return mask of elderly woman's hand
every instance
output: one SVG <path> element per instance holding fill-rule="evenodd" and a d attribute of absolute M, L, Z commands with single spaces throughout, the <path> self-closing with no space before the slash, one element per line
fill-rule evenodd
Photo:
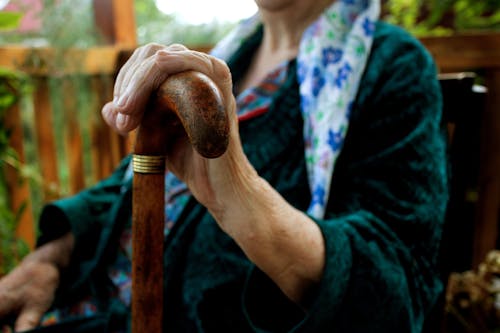
<path fill-rule="evenodd" d="M 103 107 L 103 116 L 107 123 L 119 132 L 124 133 L 131 131 L 139 125 L 149 98 L 169 76 L 185 71 L 192 70 L 200 72 L 208 76 L 219 88 L 225 103 L 229 111 L 234 111 L 231 76 L 228 66 L 222 61 L 207 54 L 191 50 L 179 44 L 164 46 L 157 44 L 149 44 L 137 49 L 121 69 L 116 80 L 114 90 L 114 100 Z"/>
<path fill-rule="evenodd" d="M 103 109 L 103 117 L 110 126 L 119 132 L 125 133 L 134 129 L 139 126 L 150 97 L 170 75 L 190 70 L 201 72 L 210 78 L 219 89 L 230 123 L 230 136 L 228 150 L 221 158 L 211 160 L 201 157 L 190 145 L 186 136 L 180 138 L 176 137 L 174 142 L 164 143 L 170 147 L 167 153 L 167 168 L 186 183 L 195 197 L 212 212 L 220 211 L 221 195 L 234 192 L 233 187 L 238 185 L 236 179 L 243 174 L 247 177 L 256 173 L 246 159 L 240 144 L 234 98 L 232 92 L 232 81 L 229 69 L 223 61 L 204 53 L 190 50 L 181 45 L 161 46 L 157 44 L 150 44 L 136 50 L 128 61 L 122 68 L 116 80 L 114 92 L 114 100 L 106 104 Z"/>
<path fill-rule="evenodd" d="M 11 316 L 16 316 L 15 327 L 15 331 L 23 331 L 35 328 L 38 324 L 43 314 L 51 307 L 60 278 L 60 270 L 68 265 L 74 244 L 74 238 L 72 234 L 68 233 L 62 237 L 46 244 L 37 249 L 31 253 L 12 271 L 7 275 L 0 279 L 0 318 Z"/>
<path fill-rule="evenodd" d="M 187 49 L 179 44 L 166 47 L 153 44 L 138 49 L 124 66 L 118 76 L 115 88 L 114 101 L 107 104 L 103 110 L 103 116 L 112 127 L 121 132 L 125 132 L 135 129 L 139 124 L 150 96 L 164 81 L 170 75 L 189 70 L 201 72 L 210 78 L 220 90 L 229 119 L 230 129 L 228 149 L 222 156 L 214 159 L 207 159 L 198 154 L 190 144 L 186 136 L 180 138 L 176 137 L 174 142 L 168 142 L 167 161 L 167 168 L 185 182 L 196 199 L 208 209 L 222 229 L 236 241 L 251 260 L 273 279 L 282 290 L 293 300 L 299 302 L 307 289 L 321 278 L 324 262 L 324 244 L 322 235 L 316 223 L 290 205 L 263 179 L 257 173 L 244 154 L 240 140 L 230 71 L 225 63 L 209 55 Z"/>

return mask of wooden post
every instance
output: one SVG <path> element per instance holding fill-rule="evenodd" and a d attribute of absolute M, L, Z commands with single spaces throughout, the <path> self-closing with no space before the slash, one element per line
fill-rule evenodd
<path fill-rule="evenodd" d="M 61 92 L 64 106 L 65 132 L 65 149 L 70 177 L 69 185 L 71 194 L 74 194 L 81 190 L 85 187 L 85 180 L 83 168 L 83 144 L 80 126 L 78 116 L 78 111 L 75 94 L 76 93 L 74 84 L 69 76 L 62 79 L 62 90 Z"/>
<path fill-rule="evenodd" d="M 137 43 L 137 38 L 135 20 L 135 10 L 133 0 L 94 0 L 94 10 L 96 23 L 108 44 L 115 44 L 124 47 L 135 47 Z"/>
<path fill-rule="evenodd" d="M 29 186 L 27 181 L 23 180 L 17 168 L 10 166 L 6 166 L 6 178 L 10 199 L 11 207 L 15 213 L 24 205 L 24 211 L 22 212 L 16 232 L 17 236 L 26 242 L 30 249 L 33 249 L 35 244 L 35 233 L 34 229 Z M 10 108 L 6 121 L 6 127 L 12 130 L 9 140 L 10 146 L 17 152 L 20 163 L 24 163 L 25 159 L 23 143 L 23 129 L 19 104 L 17 104 Z"/>
<path fill-rule="evenodd" d="M 92 116 L 90 120 L 91 150 L 93 181 L 96 182 L 110 175 L 114 170 L 118 164 L 119 160 L 124 157 L 126 153 L 122 152 L 119 146 L 119 135 L 112 131 L 102 118 L 101 114 L 101 110 L 104 105 L 112 99 L 113 90 L 112 77 L 108 76 L 93 76 L 91 79 L 91 88 L 94 99 Z"/>
<path fill-rule="evenodd" d="M 58 198 L 58 191 L 60 188 L 60 181 L 59 179 L 54 131 L 53 114 L 50 99 L 50 94 L 47 79 L 47 77 L 39 77 L 35 80 L 34 105 L 34 123 L 37 146 L 37 151 L 42 175 L 44 182 L 48 188 L 43 190 L 44 196 L 44 201 L 50 201 Z"/>

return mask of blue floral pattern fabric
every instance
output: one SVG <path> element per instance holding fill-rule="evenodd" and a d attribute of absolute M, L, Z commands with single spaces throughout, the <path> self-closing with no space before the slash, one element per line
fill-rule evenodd
<path fill-rule="evenodd" d="M 348 129 L 350 110 L 357 93 L 359 84 L 371 49 L 375 27 L 380 11 L 380 0 L 345 0 L 334 2 L 303 34 L 297 59 L 297 72 L 300 86 L 301 106 L 304 122 L 304 131 L 305 153 L 312 198 L 308 212 L 313 217 L 322 218 L 327 204 L 335 162 L 341 150 Z M 256 15 L 244 22 L 214 48 L 212 54 L 226 61 L 260 25 L 260 18 Z"/>

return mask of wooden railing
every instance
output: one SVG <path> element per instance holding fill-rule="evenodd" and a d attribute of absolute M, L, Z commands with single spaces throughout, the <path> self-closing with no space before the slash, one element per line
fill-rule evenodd
<path fill-rule="evenodd" d="M 31 193 L 36 192 L 43 193 L 43 202 L 55 199 L 60 195 L 61 174 L 69 174 L 69 194 L 77 191 L 83 187 L 104 177 L 112 171 L 120 159 L 128 150 L 127 139 L 110 132 L 102 121 L 100 115 L 101 106 L 112 97 L 112 88 L 116 72 L 130 52 L 137 45 L 134 0 L 93 0 L 94 15 L 95 23 L 107 46 L 94 48 L 87 50 L 67 50 L 63 52 L 52 48 L 36 48 L 17 46 L 0 46 L 0 67 L 21 71 L 32 77 L 33 91 L 30 97 L 33 108 L 33 126 L 28 130 L 33 133 L 26 133 L 25 112 L 18 103 L 9 110 L 6 125 L 11 128 L 10 144 L 17 152 L 21 163 L 26 161 L 25 147 L 26 137 L 36 138 L 36 150 L 40 168 L 41 181 L 31 191 L 28 181 L 21 182 L 21 176 L 18 168 L 6 166 L 5 170 L 11 205 L 14 211 L 25 205 L 16 233 L 33 248 L 35 241 L 35 227 Z M 60 84 L 59 99 L 65 109 L 64 136 L 66 163 L 62 166 L 57 163 L 58 159 L 54 131 L 54 110 L 51 97 L 54 93 L 49 82 L 55 79 Z M 89 118 L 83 123 L 79 123 L 75 90 L 81 88 L 75 86 L 75 77 L 84 77 L 78 82 L 85 82 L 92 98 L 86 106 L 90 109 Z M 84 154 L 83 128 L 87 128 L 90 135 L 91 148 L 89 154 Z M 84 168 L 89 162 L 84 160 L 84 156 L 91 156 L 90 172 Z M 86 177 L 87 171 L 92 176 Z"/>
<path fill-rule="evenodd" d="M 30 76 L 31 94 L 24 97 L 23 109 L 18 102 L 7 114 L 6 124 L 11 128 L 10 144 L 17 151 L 21 165 L 26 162 L 26 144 L 29 137 L 34 140 L 36 164 L 40 167 L 34 174 L 40 176 L 39 182 L 31 189 L 28 181 L 21 182 L 20 168 L 10 167 L 6 168 L 11 205 L 15 211 L 23 205 L 27 206 L 22 213 L 18 233 L 32 248 L 35 240 L 35 228 L 31 195 L 35 191 L 41 194 L 44 203 L 64 195 L 73 194 L 110 174 L 129 149 L 127 138 L 110 131 L 101 118 L 100 111 L 104 103 L 112 99 L 114 81 L 117 70 L 121 64 L 122 55 L 131 53 L 120 48 L 111 46 L 81 50 L 58 51 L 46 48 L 0 47 L 0 67 L 22 71 Z M 88 100 L 78 102 L 78 89 L 87 91 Z M 31 126 L 26 122 L 32 108 L 32 117 Z M 62 176 L 68 179 L 67 186 L 63 189 Z M 55 104 L 59 105 L 60 114 L 55 114 Z M 83 111 L 87 117 L 82 121 L 81 115 Z M 63 134 L 57 138 L 56 129 Z M 62 160 L 67 162 L 63 165 L 58 162 Z"/>

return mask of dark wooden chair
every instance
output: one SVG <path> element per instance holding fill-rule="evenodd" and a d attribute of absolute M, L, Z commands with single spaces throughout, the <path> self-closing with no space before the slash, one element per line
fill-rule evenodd
<path fill-rule="evenodd" d="M 441 268 L 444 276 L 451 272 L 458 272 L 471 269 L 473 264 L 474 241 L 473 236 L 476 232 L 475 222 L 477 214 L 479 165 L 480 161 L 481 131 L 481 117 L 485 107 L 486 89 L 482 86 L 475 85 L 476 75 L 472 73 L 457 73 L 440 75 L 440 82 L 443 94 L 443 106 L 444 120 L 448 128 L 449 146 L 450 197 L 443 237 L 443 244 L 441 250 Z"/>
<path fill-rule="evenodd" d="M 478 232 L 476 223 L 478 199 L 478 185 L 481 137 L 481 121 L 485 106 L 486 88 L 475 84 L 478 75 L 471 72 L 459 72 L 461 73 L 441 74 L 439 79 L 443 97 L 443 126 L 447 128 L 448 140 L 448 154 L 450 181 L 449 185 L 450 195 L 443 232 L 443 237 L 438 261 L 442 281 L 445 289 L 451 272 L 462 272 L 472 269 L 474 254 L 474 235 Z M 443 290 L 437 305 L 431 312 L 423 332 L 429 333 L 446 332 L 443 326 L 443 321 L 445 310 L 445 290 Z"/>

